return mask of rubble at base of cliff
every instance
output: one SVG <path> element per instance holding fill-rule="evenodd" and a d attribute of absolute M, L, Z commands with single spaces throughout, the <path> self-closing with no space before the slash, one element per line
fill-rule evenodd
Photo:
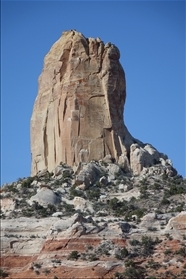
<path fill-rule="evenodd" d="M 125 172 L 117 163 L 100 160 L 81 165 L 74 169 L 63 163 L 59 164 L 51 173 L 46 170 L 38 172 L 36 176 L 20 179 L 16 182 L 1 186 L 1 272 L 2 278 L 120 278 L 185 278 L 186 274 L 186 180 L 179 175 L 171 176 L 165 166 L 158 164 L 143 170 L 140 175 L 133 175 L 129 172 Z"/>

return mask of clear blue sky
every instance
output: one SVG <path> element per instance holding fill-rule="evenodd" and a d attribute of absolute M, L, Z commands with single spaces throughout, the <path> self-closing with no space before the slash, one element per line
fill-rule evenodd
<path fill-rule="evenodd" d="M 20 177 L 26 177 L 30 175 L 31 162 L 30 145 L 30 119 L 38 88 L 38 78 L 42 70 L 44 57 L 54 43 L 61 35 L 64 30 L 75 29 L 88 37 L 99 37 L 105 42 L 112 42 L 120 49 L 121 57 L 120 61 L 126 73 L 127 87 L 127 97 L 124 114 L 125 122 L 132 135 L 145 143 L 150 143 L 161 152 L 165 153 L 173 162 L 174 166 L 182 176 L 186 177 L 185 164 L 185 44 L 185 1 L 71 1 L 1 1 L 1 8 L 1 148 L 1 184 L 15 181 Z"/>

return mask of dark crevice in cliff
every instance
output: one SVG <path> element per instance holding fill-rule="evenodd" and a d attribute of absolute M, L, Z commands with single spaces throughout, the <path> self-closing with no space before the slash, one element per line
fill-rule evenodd
<path fill-rule="evenodd" d="M 55 128 L 53 134 L 54 132 L 54 160 L 56 164 L 56 141 L 55 132 Z"/>
<path fill-rule="evenodd" d="M 65 162 L 67 162 L 67 156 L 66 147 L 65 150 Z"/>
<path fill-rule="evenodd" d="M 44 154 L 45 166 L 48 167 L 48 145 L 47 134 L 47 130 L 48 114 L 48 108 L 47 111 L 45 121 L 43 135 L 43 140 L 44 150 Z"/>
<path fill-rule="evenodd" d="M 80 108 L 79 110 L 79 114 L 78 127 L 78 137 L 80 134 Z"/>
<path fill-rule="evenodd" d="M 63 122 L 64 120 L 67 108 L 67 97 L 65 97 L 64 103 L 63 116 Z"/>
<path fill-rule="evenodd" d="M 60 122 L 60 107 L 61 97 L 59 100 L 57 112 L 57 116 L 58 126 L 58 132 L 60 138 L 61 135 Z"/>

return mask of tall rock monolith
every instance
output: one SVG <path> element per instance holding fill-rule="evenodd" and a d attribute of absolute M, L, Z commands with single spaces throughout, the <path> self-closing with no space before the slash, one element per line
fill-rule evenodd
<path fill-rule="evenodd" d="M 31 142 L 32 164 L 32 175 L 34 175 L 39 171 L 46 168 L 51 172 L 61 161 L 71 166 L 77 165 L 81 162 L 89 162 L 92 160 L 99 160 L 108 155 L 118 162 L 123 160 L 123 164 L 129 168 L 135 173 L 139 173 L 145 166 L 153 165 L 153 159 L 158 160 L 160 154 L 155 150 L 144 149 L 144 145 L 132 137 L 125 126 L 123 117 L 126 94 L 126 84 L 124 71 L 119 61 L 120 53 L 117 47 L 111 43 L 104 44 L 99 38 L 85 38 L 81 33 L 71 30 L 63 33 L 59 40 L 55 43 L 45 57 L 43 69 L 39 79 L 39 85 L 38 94 L 35 101 L 31 122 Z"/>

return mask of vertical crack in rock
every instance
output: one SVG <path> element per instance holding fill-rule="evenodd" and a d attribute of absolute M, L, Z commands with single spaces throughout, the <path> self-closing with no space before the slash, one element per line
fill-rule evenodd
<path fill-rule="evenodd" d="M 48 166 L 48 146 L 47 133 L 47 129 L 48 113 L 48 108 L 47 111 L 45 121 L 43 135 L 43 139 L 44 153 L 44 157 L 46 169 Z"/>
<path fill-rule="evenodd" d="M 56 164 L 56 141 L 55 132 L 55 128 L 53 132 L 54 134 L 54 160 Z"/>
<path fill-rule="evenodd" d="M 57 118 L 58 128 L 57 126 L 58 130 L 58 134 L 60 138 L 61 135 L 60 121 L 60 107 L 61 99 L 59 99 L 57 110 Z"/>
<path fill-rule="evenodd" d="M 67 108 L 67 97 L 65 97 L 64 103 L 63 116 L 63 122 L 64 120 Z"/>

